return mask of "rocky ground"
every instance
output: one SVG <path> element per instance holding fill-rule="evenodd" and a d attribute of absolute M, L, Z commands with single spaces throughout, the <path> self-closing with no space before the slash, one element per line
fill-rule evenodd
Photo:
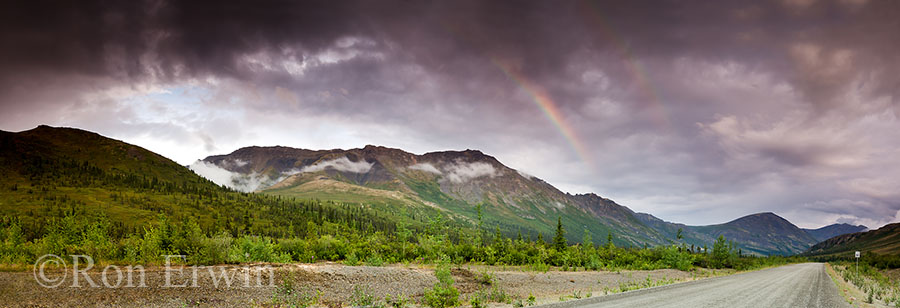
<path fill-rule="evenodd" d="M 329 307 L 351 306 L 354 302 L 369 295 L 382 303 L 385 296 L 406 298 L 408 305 L 416 306 L 426 289 L 431 288 L 436 281 L 432 266 L 396 265 L 378 267 L 352 266 L 330 263 L 313 264 L 217 266 L 192 268 L 186 266 L 181 273 L 167 272 L 165 267 L 146 267 L 143 280 L 137 270 L 133 272 L 131 284 L 127 280 L 127 269 L 121 266 L 122 280 L 113 268 L 104 271 L 98 266 L 84 274 L 78 274 L 77 287 L 71 270 L 47 270 L 43 277 L 30 270 L 0 272 L 0 306 L 30 307 L 88 306 L 165 307 L 222 306 L 237 307 L 256 306 L 273 307 L 310 304 Z M 658 284 L 664 281 L 684 281 L 714 274 L 706 271 L 685 272 L 676 270 L 603 272 L 562 272 L 558 271 L 538 272 L 512 267 L 464 266 L 453 267 L 452 273 L 463 299 L 470 297 L 473 293 L 486 290 L 506 294 L 510 298 L 524 301 L 533 293 L 537 304 L 552 302 L 576 296 L 597 296 L 616 290 L 622 285 Z M 48 288 L 40 285 L 38 281 L 61 283 L 58 287 Z M 512 306 L 500 302 L 491 306 Z M 228 284 L 222 277 L 229 277 L 232 281 Z"/>

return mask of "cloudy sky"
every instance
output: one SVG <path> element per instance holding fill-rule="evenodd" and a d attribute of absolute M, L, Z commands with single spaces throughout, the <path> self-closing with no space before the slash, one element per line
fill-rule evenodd
<path fill-rule="evenodd" d="M 350 148 L 373 144 L 395 147 L 416 153 L 453 149 L 480 149 L 511 167 L 539 177 L 570 193 L 595 192 L 632 208 L 667 220 L 692 224 L 720 223 L 751 213 L 772 211 L 805 228 L 843 221 L 877 227 L 900 219 L 900 0 L 681 1 L 193 1 L 45 2 L 12 0 L 0 5 L 0 130 L 23 131 L 41 124 L 80 127 L 148 148 L 184 164 L 249 145 L 281 145 L 313 149 Z"/>

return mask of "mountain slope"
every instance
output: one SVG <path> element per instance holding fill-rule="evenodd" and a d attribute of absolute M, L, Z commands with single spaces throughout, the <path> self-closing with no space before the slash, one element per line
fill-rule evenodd
<path fill-rule="evenodd" d="M 815 238 L 817 242 L 821 242 L 836 236 L 853 233 L 859 232 L 863 232 L 868 230 L 868 228 L 862 225 L 858 225 L 856 226 L 844 223 L 840 224 L 834 224 L 826 226 L 821 228 L 815 229 L 802 229 L 811 235 Z"/>
<path fill-rule="evenodd" d="M 767 213 L 746 216 L 724 224 L 708 226 L 691 226 L 667 222 L 648 214 L 637 213 L 608 199 L 592 194 L 571 195 L 561 192 L 550 184 L 507 167 L 493 157 L 476 150 L 435 152 L 418 155 L 395 149 L 367 145 L 361 149 L 315 151 L 282 147 L 247 147 L 226 155 L 211 156 L 191 166 L 196 170 L 215 168 L 234 174 L 226 181 L 237 187 L 251 187 L 268 194 L 350 202 L 369 202 L 396 209 L 437 208 L 459 220 L 476 223 L 475 204 L 484 204 L 485 227 L 499 226 L 504 232 L 541 232 L 547 236 L 554 231 L 557 217 L 561 217 L 565 226 L 580 226 L 569 230 L 568 239 L 576 243 L 583 234 L 582 229 L 587 229 L 594 239 L 603 239 L 610 232 L 619 244 L 654 245 L 678 243 L 699 247 L 712 244 L 720 234 L 736 242 L 745 253 L 761 255 L 788 255 L 803 252 L 818 241 L 811 235 L 775 214 Z M 682 229 L 683 240 L 676 240 L 677 229 Z M 821 232 L 837 232 L 841 230 L 826 228 Z"/>
<path fill-rule="evenodd" d="M 723 235 L 728 239 L 739 243 L 746 251 L 762 254 L 771 254 L 792 255 L 801 252 L 816 243 L 816 239 L 792 223 L 773 213 L 760 213 L 743 217 L 723 224 L 697 227 L 693 227 L 693 231 L 709 234 L 714 236 Z"/>
<path fill-rule="evenodd" d="M 874 252 L 880 254 L 887 254 L 896 255 L 900 254 L 900 223 L 895 223 L 886 225 L 876 230 L 841 235 L 826 240 L 811 247 L 805 254 L 810 255 L 826 255 L 847 256 L 851 255 L 855 251 Z"/>
<path fill-rule="evenodd" d="M 140 173 L 148 177 L 164 178 L 181 182 L 209 182 L 198 177 L 189 170 L 162 156 L 139 147 L 83 130 L 67 128 L 57 128 L 43 125 L 34 129 L 17 133 L 0 131 L 0 167 L 13 178 L 4 180 L 21 181 L 25 180 L 22 176 L 33 175 L 36 179 L 39 174 L 52 168 L 54 163 L 69 162 L 90 163 L 103 171 L 123 174 Z"/>
<path fill-rule="evenodd" d="M 321 225 L 324 220 L 371 230 L 391 230 L 396 221 L 405 220 L 421 230 L 439 210 L 449 217 L 451 229 L 461 229 L 478 225 L 476 204 L 482 204 L 485 229 L 498 227 L 510 237 L 519 231 L 533 238 L 540 232 L 549 240 L 555 230 L 556 218 L 562 218 L 570 242 L 579 242 L 586 229 L 598 244 L 610 233 L 617 245 L 656 245 L 682 242 L 699 246 L 711 244 L 720 233 L 739 243 L 746 253 L 787 254 L 811 244 L 807 234 L 774 214 L 753 215 L 720 225 L 696 227 L 662 221 L 648 214 L 637 213 L 608 199 L 592 194 L 567 195 L 543 181 L 507 167 L 489 155 L 473 150 L 436 152 L 417 155 L 394 149 L 370 146 L 361 149 L 313 151 L 280 147 L 247 147 L 228 155 L 212 156 L 193 165 L 194 170 L 217 171 L 218 182 L 236 187 L 260 189 L 264 194 L 244 194 L 225 189 L 166 158 L 142 148 L 82 130 L 42 126 L 35 129 L 18 133 L 0 132 L 0 214 L 18 219 L 31 237 L 40 236 L 48 222 L 64 216 L 105 217 L 113 223 L 114 233 L 120 236 L 133 233 L 157 221 L 160 214 L 172 219 L 193 219 L 209 234 L 224 231 L 280 236 L 286 232 L 303 235 L 309 225 Z M 326 200 L 322 202 L 286 199 L 279 196 Z M 674 238 L 679 228 L 683 229 L 684 240 L 679 241 Z"/>
<path fill-rule="evenodd" d="M 217 190 L 222 188 L 164 157 L 136 146 L 78 129 L 40 126 L 34 129 L 17 133 L 0 132 L 0 169 L 4 175 L 0 180 L 4 188 L 0 194 L 0 210 L 4 214 L 21 217 L 28 223 L 40 226 L 43 220 L 59 216 L 58 211 L 90 216 L 105 215 L 122 224 L 122 228 L 135 229 L 156 218 L 157 213 L 186 214 L 185 207 L 180 207 L 159 194 L 139 194 L 140 187 L 159 186 L 160 190 L 176 187 L 192 187 L 198 190 Z"/>
<path fill-rule="evenodd" d="M 267 194 L 349 202 L 368 202 L 395 209 L 414 211 L 418 208 L 438 208 L 458 220 L 477 224 L 476 204 L 483 204 L 484 226 L 497 226 L 510 235 L 518 231 L 534 237 L 539 232 L 547 237 L 554 232 L 557 218 L 561 218 L 566 226 L 581 226 L 568 232 L 568 239 L 574 242 L 580 239 L 585 228 L 594 238 L 601 239 L 611 232 L 618 244 L 640 245 L 646 243 L 653 245 L 663 243 L 662 237 L 655 231 L 635 219 L 631 210 L 612 201 L 592 194 L 572 195 L 561 192 L 550 184 L 507 167 L 493 157 L 476 150 L 434 152 L 418 155 L 396 149 L 368 145 L 361 149 L 316 151 L 281 147 L 246 147 L 227 155 L 211 156 L 190 166 L 199 172 L 210 169 L 225 170 L 234 174 L 224 182 L 239 188 L 258 190 Z"/>
<path fill-rule="evenodd" d="M 392 213 L 373 213 L 367 209 L 347 209 L 327 203 L 287 200 L 265 195 L 240 193 L 222 187 L 196 174 L 189 169 L 146 149 L 80 129 L 40 126 L 34 129 L 16 133 L 0 131 L 0 217 L 13 219 L 20 224 L 28 238 L 38 238 L 47 232 L 47 226 L 66 216 L 85 221 L 102 220 L 109 222 L 112 236 L 117 237 L 132 234 L 160 221 L 161 217 L 176 221 L 193 220 L 205 231 L 211 234 L 226 231 L 236 235 L 251 232 L 262 235 L 281 235 L 288 231 L 286 226 L 298 225 L 299 233 L 305 232 L 308 220 L 320 224 L 324 221 L 354 222 L 361 226 L 365 223 L 369 229 L 384 230 L 393 228 Z"/>
<path fill-rule="evenodd" d="M 674 236 L 679 228 L 682 229 L 683 243 L 700 246 L 713 242 L 719 235 L 723 235 L 729 240 L 733 241 L 746 253 L 762 255 L 791 255 L 803 252 L 818 241 L 812 235 L 781 217 L 773 213 L 761 213 L 745 216 L 723 224 L 703 226 L 691 226 L 666 222 L 649 214 L 639 213 L 637 217 L 650 226 L 656 229 L 663 234 Z"/>

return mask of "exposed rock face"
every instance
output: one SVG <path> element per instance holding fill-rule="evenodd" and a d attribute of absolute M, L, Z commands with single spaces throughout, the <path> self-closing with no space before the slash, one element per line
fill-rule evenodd
<path fill-rule="evenodd" d="M 268 181 L 257 189 L 269 193 L 306 196 L 327 195 L 334 198 L 337 193 L 326 191 L 313 192 L 307 189 L 337 186 L 306 184 L 317 181 L 339 181 L 364 187 L 402 193 L 401 201 L 413 206 L 419 205 L 436 206 L 453 213 L 468 212 L 477 204 L 484 203 L 486 215 L 510 226 L 524 224 L 535 231 L 550 233 L 558 217 L 590 230 L 595 238 L 605 238 L 608 233 L 616 234 L 616 241 L 633 244 L 661 244 L 662 237 L 633 217 L 631 210 L 612 201 L 593 194 L 573 195 L 564 193 L 544 181 L 509 168 L 493 157 L 476 150 L 432 152 L 418 155 L 396 149 L 370 145 L 360 149 L 315 151 L 282 147 L 246 147 L 227 155 L 210 156 L 202 161 L 244 176 L 262 176 Z M 580 239 L 582 232 L 580 228 L 569 233 L 570 239 Z"/>
<path fill-rule="evenodd" d="M 738 243 L 745 253 L 768 254 L 792 254 L 802 251 L 816 243 L 818 237 L 865 228 L 861 226 L 835 225 L 813 230 L 803 230 L 771 212 L 751 215 L 724 224 L 705 226 L 689 226 L 664 221 L 648 214 L 635 213 L 611 200 L 594 194 L 568 195 L 539 179 L 507 167 L 493 157 L 476 150 L 432 152 L 420 155 L 385 147 L 367 146 L 360 149 L 308 150 L 283 147 L 247 147 L 226 155 L 211 156 L 198 163 L 208 171 L 218 172 L 217 184 L 254 183 L 245 186 L 268 193 L 305 198 L 317 198 L 373 206 L 388 206 L 392 210 L 425 208 L 419 214 L 434 213 L 435 209 L 446 212 L 451 219 L 464 223 L 476 220 L 475 204 L 482 204 L 486 227 L 496 226 L 511 236 L 518 230 L 533 238 L 541 231 L 548 239 L 555 230 L 557 218 L 562 218 L 570 242 L 579 242 L 586 231 L 600 244 L 611 232 L 617 245 L 657 245 L 673 243 L 701 246 L 712 243 L 719 234 Z M 0 131 L 0 168 L 9 181 L 27 181 L 28 169 L 46 162 L 75 161 L 89 163 L 108 172 L 139 175 L 171 182 L 213 187 L 212 183 L 164 157 L 136 146 L 78 129 L 41 126 L 32 130 L 16 133 Z M 812 249 L 821 252 L 838 252 L 858 248 L 897 253 L 900 248 L 900 223 L 873 231 L 836 236 Z M 683 240 L 676 240 L 677 229 L 682 229 Z"/>
<path fill-rule="evenodd" d="M 802 252 L 817 242 L 815 236 L 772 213 L 763 213 L 746 216 L 724 224 L 707 226 L 689 226 L 664 221 L 648 214 L 637 213 L 611 200 L 591 193 L 573 195 L 562 192 L 544 181 L 509 168 L 493 157 L 476 150 L 431 152 L 419 155 L 396 149 L 370 145 L 361 149 L 316 151 L 278 147 L 247 147 L 226 155 L 212 156 L 203 160 L 228 170 L 245 175 L 266 175 L 271 182 L 259 189 L 267 193 L 307 197 L 344 198 L 348 201 L 370 198 L 387 198 L 411 206 L 427 206 L 436 207 L 470 220 L 476 219 L 472 207 L 482 202 L 487 218 L 508 229 L 533 230 L 548 234 L 554 231 L 557 217 L 562 217 L 565 224 L 577 229 L 569 230 L 569 240 L 579 241 L 584 229 L 601 242 L 611 232 L 619 244 L 652 245 L 679 243 L 698 246 L 709 245 L 720 235 L 737 242 L 745 253 L 763 255 L 778 254 L 788 255 Z M 683 240 L 675 239 L 678 228 L 683 230 Z M 367 189 L 353 189 L 348 185 L 356 185 Z M 347 185 L 335 185 L 338 181 Z"/>

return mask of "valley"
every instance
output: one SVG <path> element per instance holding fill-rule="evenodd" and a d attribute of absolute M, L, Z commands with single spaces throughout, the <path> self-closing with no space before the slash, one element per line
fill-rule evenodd
<path fill-rule="evenodd" d="M 568 195 L 539 179 L 506 167 L 494 158 L 475 150 L 438 152 L 416 155 L 399 150 L 372 146 L 361 149 L 317 151 L 283 148 L 246 148 L 224 156 L 209 157 L 188 168 L 142 148 L 82 130 L 43 126 L 20 133 L 0 132 L 0 165 L 5 175 L 0 196 L 2 239 L 0 261 L 10 272 L 0 274 L 10 280 L 4 292 L 20 293 L 32 299 L 55 301 L 55 291 L 39 296 L 17 272 L 44 255 L 88 255 L 101 264 L 139 264 L 158 269 L 148 272 L 159 280 L 159 266 L 169 261 L 167 255 L 182 255 L 178 265 L 203 266 L 241 272 L 240 266 L 267 264 L 286 271 L 279 276 L 300 274 L 305 289 L 289 282 L 290 289 L 269 286 L 264 289 L 167 293 L 165 301 L 142 290 L 102 290 L 88 297 L 124 296 L 162 305 L 246 305 L 246 299 L 278 306 L 281 297 L 315 289 L 320 305 L 347 304 L 346 288 L 380 285 L 404 285 L 403 294 L 419 306 L 433 306 L 433 292 L 452 290 L 461 294 L 456 300 L 510 303 L 536 296 L 542 303 L 595 294 L 604 294 L 717 275 L 800 262 L 805 258 L 789 257 L 812 246 L 818 233 L 801 229 L 773 213 L 753 214 L 721 225 L 693 226 L 666 222 L 594 194 Z M 823 232 L 847 232 L 861 228 L 835 225 Z M 394 276 L 413 277 L 409 282 L 376 282 Z M 379 297 L 395 292 L 377 287 L 371 291 Z"/>
<path fill-rule="evenodd" d="M 225 155 L 210 156 L 189 166 L 201 175 L 216 176 L 217 183 L 238 189 L 253 190 L 264 194 L 355 203 L 367 202 L 394 209 L 414 210 L 428 208 L 439 209 L 455 220 L 472 223 L 477 219 L 476 205 L 481 205 L 485 225 L 498 227 L 506 236 L 514 236 L 519 232 L 531 237 L 552 234 L 556 217 L 561 217 L 566 226 L 581 226 L 596 240 L 612 235 L 616 244 L 622 246 L 657 246 L 675 243 L 693 246 L 697 250 L 712 243 L 720 234 L 733 241 L 743 252 L 755 255 L 791 255 L 803 252 L 814 244 L 836 235 L 864 231 L 866 227 L 836 224 L 816 229 L 802 229 L 773 213 L 752 214 L 723 224 L 704 226 L 692 226 L 664 221 L 650 214 L 635 212 L 609 199 L 593 194 L 568 194 L 537 178 L 507 167 L 494 158 L 475 150 L 434 152 L 417 155 L 396 149 L 368 146 L 361 149 L 316 151 L 283 147 L 246 147 Z M 580 239 L 579 234 L 570 232 L 568 240 L 575 243 Z M 683 230 L 681 239 L 676 238 L 679 229 Z"/>

